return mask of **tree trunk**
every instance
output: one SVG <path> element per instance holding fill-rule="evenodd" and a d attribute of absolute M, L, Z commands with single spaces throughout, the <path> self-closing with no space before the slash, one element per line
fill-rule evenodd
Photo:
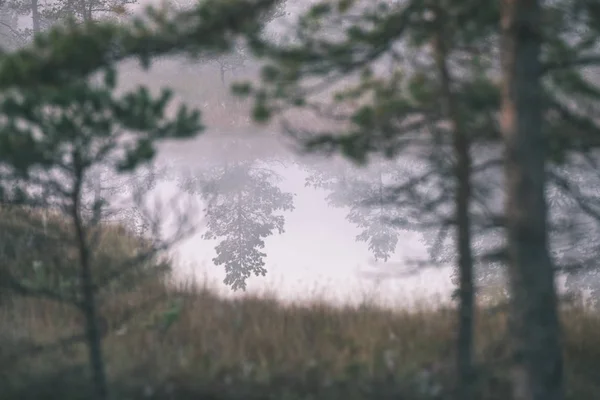
<path fill-rule="evenodd" d="M 474 300 L 473 263 L 469 209 L 471 192 L 471 170 L 470 141 L 465 130 L 452 88 L 452 80 L 447 65 L 448 50 L 445 43 L 444 17 L 442 9 L 437 9 L 437 30 L 434 42 L 434 48 L 437 68 L 441 85 L 442 104 L 444 109 L 444 114 L 448 119 L 452 128 L 454 153 L 456 157 L 454 176 L 457 185 L 455 197 L 455 209 L 457 241 L 459 288 L 458 324 L 457 351 L 456 357 L 458 378 L 457 387 L 458 398 L 466 400 L 473 398 L 474 370 L 473 366 L 474 328 Z"/>
<path fill-rule="evenodd" d="M 85 318 L 85 323 L 86 339 L 89 356 L 90 367 L 97 400 L 106 400 L 109 398 L 107 377 L 102 348 L 102 337 L 100 329 L 95 296 L 95 291 L 92 271 L 90 261 L 90 253 L 81 215 L 81 189 L 83 177 L 80 173 L 76 178 L 73 191 L 72 208 L 71 212 L 73 220 L 80 261 L 80 279 L 82 299 L 81 308 Z"/>
<path fill-rule="evenodd" d="M 540 63 L 541 39 L 539 30 L 541 25 L 539 0 L 502 0 L 502 39 L 501 46 L 503 79 L 501 121 L 505 150 L 506 203 L 508 274 L 511 295 L 510 334 L 514 355 L 512 376 L 514 400 L 559 400 L 564 398 L 561 341 L 554 273 L 547 245 L 547 206 L 545 200 L 545 141 L 542 129 L 542 119 Z"/>
<path fill-rule="evenodd" d="M 93 1 L 80 0 L 80 5 L 82 17 L 84 22 L 89 22 L 93 21 Z"/>
<path fill-rule="evenodd" d="M 40 18 L 39 13 L 38 0 L 31 0 L 32 20 L 32 25 L 34 34 L 38 34 L 40 31 Z"/>

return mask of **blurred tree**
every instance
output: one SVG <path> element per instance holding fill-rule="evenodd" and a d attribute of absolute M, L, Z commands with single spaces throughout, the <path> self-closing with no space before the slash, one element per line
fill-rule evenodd
<path fill-rule="evenodd" d="M 42 36 L 30 46 L 22 49 L 4 60 L 0 73 L 0 86 L 7 89 L 17 88 L 25 93 L 39 93 L 42 87 L 54 88 L 59 87 L 74 88 L 73 102 L 85 101 L 89 88 L 84 84 L 90 75 L 106 69 L 106 85 L 113 85 L 114 71 L 112 67 L 118 60 L 133 56 L 139 56 L 144 66 L 148 66 L 152 56 L 179 50 L 174 44 L 187 42 L 181 40 L 180 34 L 203 39 L 199 41 L 194 40 L 187 49 L 195 55 L 206 54 L 214 55 L 220 51 L 227 51 L 240 33 L 260 32 L 263 26 L 254 22 L 269 14 L 269 5 L 245 0 L 239 0 L 228 4 L 208 2 L 195 9 L 175 15 L 153 10 L 149 11 L 144 22 L 139 18 L 133 26 L 125 26 L 106 21 L 88 25 L 69 24 L 65 26 L 52 28 L 49 36 Z M 247 181 L 237 194 L 239 198 L 254 194 L 259 196 L 259 202 L 252 205 L 267 219 L 263 221 L 258 218 L 255 225 L 254 239 L 250 240 L 255 250 L 248 253 L 255 263 L 251 268 L 260 271 L 263 255 L 257 250 L 262 244 L 263 238 L 273 231 L 283 229 L 283 218 L 270 214 L 274 211 L 292 209 L 291 195 L 283 193 L 272 184 L 277 174 L 259 166 L 252 166 L 247 177 L 237 177 L 242 181 Z M 157 119 L 163 118 L 162 107 L 166 106 L 168 96 L 163 97 L 156 103 L 144 103 L 142 98 L 150 96 L 146 90 L 123 99 L 122 109 L 114 107 L 115 117 L 128 118 L 127 111 L 145 113 L 136 117 L 150 118 L 145 123 L 150 124 Z M 136 153 L 149 159 L 154 155 L 152 147 L 154 137 L 139 141 Z M 100 97 L 91 103 L 96 107 L 110 106 L 110 89 L 103 92 L 107 99 Z M 82 123 L 110 123 L 112 116 L 96 121 L 91 114 L 85 116 L 82 109 Z M 8 147 L 4 147 L 6 158 L 13 154 L 21 158 L 23 165 L 27 165 L 22 152 L 24 146 L 11 153 Z M 159 29 L 156 37 L 146 29 L 147 24 L 153 24 L 172 32 L 168 34 Z M 170 126 L 163 134 L 167 134 L 169 129 L 187 129 L 185 124 Z M 76 122 L 64 117 L 60 122 L 68 127 Z M 133 152 L 125 161 L 137 166 Z M 62 100 L 67 103 L 71 92 L 65 89 Z M 244 260 L 222 260 L 228 266 Z M 249 11 L 240 16 L 236 5 Z M 274 202 L 270 205 L 260 203 L 260 198 Z M 242 286 L 242 277 L 231 280 Z M 52 154 L 52 147 L 46 147 L 47 157 Z M 132 119 L 119 122 L 138 123 Z M 213 178 L 218 187 L 219 175 Z M 33 94 L 27 101 L 35 103 Z M 179 114 L 178 118 L 185 118 L 187 114 Z M 10 162 L 17 163 L 17 158 L 12 158 Z M 228 179 L 231 174 L 225 174 L 224 179 Z M 220 211 L 215 207 L 215 216 Z M 40 95 L 40 101 L 44 101 L 44 97 Z"/>
<path fill-rule="evenodd" d="M 19 28 L 19 13 L 9 5 L 4 3 L 0 5 L 0 49 L 4 51 L 8 51 L 16 49 L 26 43 L 27 37 L 25 32 Z"/>
<path fill-rule="evenodd" d="M 31 28 L 26 29 L 23 36 L 29 37 L 46 30 L 55 24 L 60 23 L 72 18 L 77 21 L 82 22 L 87 22 L 97 20 L 98 18 L 115 17 L 128 12 L 127 7 L 134 4 L 138 3 L 138 0 L 54 0 L 41 2 L 38 0 L 8 0 L 7 7 L 24 16 L 31 16 Z"/>
<path fill-rule="evenodd" d="M 190 177 L 181 181 L 182 186 L 192 193 L 197 193 L 205 199 L 213 199 L 204 212 L 207 228 L 202 238 L 210 240 L 215 239 L 220 240 L 215 248 L 217 255 L 213 260 L 216 265 L 224 265 L 226 276 L 223 282 L 234 290 L 246 290 L 246 281 L 251 275 L 264 276 L 268 271 L 264 268 L 266 253 L 261 251 L 265 245 L 264 239 L 276 232 L 282 234 L 284 230 L 285 218 L 280 212 L 293 210 L 293 194 L 284 192 L 276 186 L 281 178 L 271 167 L 268 160 L 248 160 L 238 161 L 232 160 L 228 162 L 215 163 L 204 170 L 193 171 Z M 240 147 L 240 142 L 233 140 L 226 143 L 222 149 L 223 154 L 236 152 L 235 147 Z"/>
<path fill-rule="evenodd" d="M 451 2 L 439 8 L 424 4 L 409 3 L 394 6 L 384 3 L 368 6 L 359 2 L 342 2 L 336 6 L 321 2 L 301 17 L 297 34 L 303 43 L 284 48 L 261 43 L 256 45 L 257 51 L 267 53 L 272 63 L 263 70 L 264 85 L 256 93 L 255 118 L 268 119 L 271 112 L 293 107 L 309 109 L 323 116 L 351 122 L 347 130 L 312 132 L 304 126 L 300 128 L 307 150 L 341 151 L 344 155 L 358 162 L 365 162 L 370 152 L 394 158 L 401 154 L 409 160 L 425 148 L 434 171 L 423 174 L 408 174 L 396 167 L 395 182 L 385 189 L 382 169 L 367 189 L 363 184 L 358 191 L 369 191 L 350 201 L 354 206 L 364 194 L 370 196 L 371 208 L 350 211 L 349 217 L 366 230 L 357 238 L 369 242 L 377 257 L 387 258 L 394 249 L 398 238 L 398 228 L 440 230 L 439 236 L 444 236 L 451 227 L 456 229 L 455 244 L 458 257 L 460 318 L 457 356 L 460 397 L 466 398 L 473 379 L 472 344 L 474 294 L 472 274 L 473 262 L 469 208 L 471 197 L 471 168 L 470 139 L 465 135 L 480 134 L 496 124 L 483 113 L 497 106 L 497 98 L 474 53 L 485 51 L 487 43 L 481 39 L 486 19 L 476 22 L 476 29 L 481 31 L 476 39 L 456 27 L 451 17 L 461 17 L 467 12 Z M 343 115 L 314 97 L 313 88 L 323 89 L 317 84 L 306 85 L 307 79 L 314 78 L 324 86 L 353 75 L 358 78 L 359 84 L 334 93 L 333 104 L 349 104 L 353 112 Z M 471 105 L 478 103 L 475 96 L 489 95 L 478 105 L 483 115 L 466 125 L 464 121 Z M 338 40 L 322 33 L 322 27 L 341 26 L 347 28 L 345 36 Z M 461 56 L 462 79 L 455 81 L 450 74 L 448 63 Z M 422 190 L 432 176 L 438 179 L 437 191 Z M 378 62 L 389 62 L 389 73 L 377 73 Z M 395 207 L 395 219 L 383 215 L 382 208 L 391 206 Z M 422 51 L 427 57 L 411 63 L 411 55 Z M 395 41 L 403 41 L 405 52 L 396 46 Z M 389 26 L 388 30 L 378 30 L 373 26 Z M 298 130 L 288 126 L 298 140 Z M 383 220 L 393 220 L 396 226 L 391 226 Z"/>
<path fill-rule="evenodd" d="M 134 255 L 122 265 L 107 269 L 98 269 L 109 260 L 97 248 L 104 239 L 98 227 L 106 213 L 110 211 L 109 200 L 95 189 L 89 177 L 97 168 L 107 168 L 115 173 L 126 173 L 151 160 L 154 155 L 154 145 L 158 140 L 192 137 L 200 131 L 199 114 L 183 107 L 171 118 L 164 115 L 171 96 L 167 90 L 154 99 L 144 87 L 119 96 L 113 93 L 117 83 L 115 70 L 109 68 L 104 73 L 103 82 L 92 84 L 80 79 L 73 79 L 69 85 L 23 88 L 16 86 L 4 90 L 0 105 L 0 113 L 3 117 L 0 127 L 0 198 L 3 204 L 55 210 L 66 218 L 60 245 L 67 253 L 53 264 L 50 260 L 42 260 L 41 268 L 50 268 L 56 274 L 67 272 L 78 274 L 70 278 L 75 287 L 65 288 L 62 280 L 59 286 L 38 287 L 39 282 L 22 282 L 7 270 L 2 270 L 2 283 L 21 294 L 46 297 L 75 305 L 84 314 L 91 369 L 98 398 L 105 399 L 108 393 L 98 321 L 97 300 L 98 289 L 105 287 L 163 249 L 166 242 L 160 242 L 160 234 L 155 232 L 155 241 L 150 241 L 146 251 Z"/>
<path fill-rule="evenodd" d="M 557 165 L 549 170 L 551 183 L 549 197 L 551 221 L 556 227 L 550 238 L 558 244 L 552 251 L 557 267 L 567 273 L 566 288 L 572 292 L 583 290 L 591 294 L 590 302 L 595 303 L 598 295 L 598 277 L 600 266 L 597 261 L 600 242 L 599 230 L 600 216 L 597 175 L 600 158 L 598 150 L 600 127 L 596 116 L 600 106 L 600 81 L 597 73 L 600 69 L 600 54 L 598 50 L 600 42 L 600 12 L 595 2 L 584 1 L 578 2 L 559 1 L 545 8 L 545 19 L 554 29 L 549 29 L 545 32 L 547 43 L 546 59 L 543 68 L 543 82 L 546 92 L 548 130 L 551 136 L 550 151 Z"/>
<path fill-rule="evenodd" d="M 469 135 L 474 132 L 487 134 L 492 139 L 501 136 L 507 147 L 505 190 L 507 207 L 502 220 L 507 233 L 506 247 L 498 255 L 508 263 L 514 317 L 511 328 L 518 360 L 514 365 L 519 381 L 515 381 L 515 397 L 525 399 L 560 398 L 563 390 L 560 375 L 561 360 L 553 272 L 545 242 L 546 234 L 544 192 L 545 138 L 541 133 L 541 117 L 554 111 L 541 101 L 543 89 L 537 72 L 554 63 L 554 51 L 559 49 L 565 26 L 546 24 L 548 51 L 542 60 L 542 39 L 537 35 L 520 35 L 522 24 L 539 26 L 542 17 L 552 16 L 560 7 L 544 4 L 544 9 L 536 2 L 507 2 L 501 10 L 493 5 L 484 9 L 476 2 L 462 1 L 446 2 L 442 5 L 425 2 L 404 2 L 396 8 L 382 2 L 370 8 L 360 1 L 341 1 L 337 4 L 319 3 L 300 18 L 298 32 L 301 45 L 278 48 L 255 40 L 255 49 L 272 63 L 263 69 L 263 84 L 257 91 L 245 86 L 256 98 L 255 118 L 264 121 L 291 108 L 305 108 L 322 112 L 327 107 L 315 100 L 314 93 L 342 79 L 361 76 L 351 99 L 363 102 L 345 119 L 351 122 L 349 128 L 331 129 L 302 137 L 308 151 L 325 148 L 327 152 L 339 151 L 348 157 L 364 162 L 369 152 L 383 152 L 389 156 L 397 156 L 399 140 L 406 147 L 412 135 L 420 127 L 408 123 L 419 120 L 415 105 L 431 113 L 431 105 L 436 103 L 441 111 L 435 118 L 425 113 L 432 126 L 444 116 L 455 139 L 453 155 L 456 163 L 457 238 L 462 301 L 469 301 L 470 260 L 469 207 Z M 374 61 L 382 61 L 386 55 L 401 61 L 404 67 L 411 58 L 399 48 L 405 42 L 432 45 L 421 49 L 414 58 L 422 60 L 433 52 L 437 74 L 437 83 L 424 75 L 417 85 L 405 84 L 400 80 L 372 80 Z M 472 64 L 480 61 L 477 53 L 493 57 L 498 51 L 505 63 L 475 75 L 464 70 L 459 55 Z M 548 154 L 555 159 L 561 155 L 556 143 L 562 141 L 575 146 L 582 137 L 568 137 L 555 131 L 550 141 L 555 151 Z M 344 27 L 336 39 L 321 34 L 320 27 L 334 25 Z M 407 91 L 413 90 L 415 101 L 399 100 L 394 94 Z M 459 87 L 466 77 L 472 77 L 471 87 L 481 90 L 464 92 Z M 500 130 L 494 115 L 500 108 L 500 98 L 505 118 Z M 448 68 L 450 62 L 460 79 L 453 83 Z M 493 78 L 499 75 L 504 79 L 501 93 Z M 497 32 L 501 14 L 503 23 L 516 24 Z M 463 361 L 459 355 L 460 380 L 464 382 L 461 365 Z M 332 101 L 344 100 L 337 93 Z M 481 99 L 484 110 L 477 107 Z M 453 58 L 451 50 L 458 50 Z M 461 312 L 461 318 L 470 318 Z"/>
<path fill-rule="evenodd" d="M 553 259 L 558 269 L 566 275 L 566 289 L 571 294 L 584 297 L 589 306 L 597 308 L 600 303 L 600 267 L 597 261 L 600 250 L 600 198 L 598 190 L 600 186 L 599 176 L 597 172 L 600 162 L 597 153 L 585 155 L 571 155 L 563 167 L 554 167 L 549 170 L 551 180 L 547 195 L 550 209 L 549 223 L 551 227 L 550 233 Z"/>
<path fill-rule="evenodd" d="M 360 228 L 361 232 L 357 235 L 356 240 L 366 242 L 376 261 L 380 260 L 387 261 L 395 252 L 403 231 L 411 228 L 410 220 L 415 227 L 417 223 L 410 214 L 407 206 L 405 210 L 389 201 L 389 189 L 401 184 L 402 179 L 415 174 L 414 167 L 419 164 L 417 160 L 398 162 L 387 162 L 383 160 L 371 162 L 367 168 L 357 168 L 343 164 L 323 163 L 309 166 L 309 175 L 306 179 L 306 186 L 325 190 L 328 194 L 326 199 L 331 206 L 349 209 L 346 219 Z"/>
<path fill-rule="evenodd" d="M 225 87 L 226 81 L 226 73 L 235 71 L 244 68 L 247 61 L 251 55 L 247 46 L 241 43 L 237 43 L 228 54 L 221 54 L 203 58 L 203 63 L 214 63 L 218 66 L 220 74 L 221 82 Z M 285 11 L 287 0 L 277 0 L 274 5 L 259 16 L 259 24 L 264 27 L 274 20 L 282 17 L 286 15 L 286 11 Z"/>

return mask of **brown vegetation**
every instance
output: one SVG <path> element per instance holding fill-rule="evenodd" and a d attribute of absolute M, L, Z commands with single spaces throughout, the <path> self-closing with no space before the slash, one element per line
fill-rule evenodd
<path fill-rule="evenodd" d="M 220 299 L 210 287 L 190 284 L 172 285 L 149 281 L 144 286 L 113 298 L 102 307 L 102 313 L 107 319 L 110 330 L 105 342 L 108 370 L 117 398 L 180 399 L 292 399 L 311 398 L 334 399 L 426 399 L 441 398 L 451 385 L 454 367 L 452 354 L 455 323 L 454 312 L 448 309 L 386 310 L 367 303 L 359 307 L 336 308 L 319 302 L 301 305 L 283 305 L 271 298 L 248 296 L 232 300 Z M 0 307 L 0 364 L 3 399 L 85 399 L 91 390 L 84 380 L 86 357 L 84 345 L 70 343 L 31 355 L 27 352 L 33 343 L 55 343 L 57 339 L 80 331 L 77 313 L 71 308 L 36 299 L 14 299 Z M 600 390 L 600 376 L 595 368 L 600 359 L 600 316 L 577 309 L 571 309 L 562 316 L 565 332 L 569 399 L 593 399 Z M 506 399 L 509 395 L 506 375 L 505 315 L 479 312 L 477 329 L 478 390 L 482 399 Z M 133 306 L 147 304 L 138 308 L 134 317 L 122 322 Z M 15 352 L 19 357 L 7 357 Z"/>

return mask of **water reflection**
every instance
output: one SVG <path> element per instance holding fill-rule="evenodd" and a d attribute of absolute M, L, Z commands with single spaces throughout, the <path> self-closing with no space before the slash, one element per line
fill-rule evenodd
<path fill-rule="evenodd" d="M 206 208 L 204 229 L 177 247 L 179 263 L 177 274 L 182 280 L 192 275 L 202 279 L 208 278 L 227 295 L 237 295 L 224 282 L 239 282 L 240 275 L 232 275 L 231 271 L 247 256 L 246 276 L 247 291 L 251 293 L 267 291 L 285 300 L 307 300 L 319 298 L 338 303 L 356 303 L 369 298 L 382 303 L 405 305 L 434 296 L 444 299 L 449 299 L 451 290 L 449 269 L 445 267 L 426 269 L 418 273 L 408 265 L 409 261 L 426 259 L 427 254 L 420 232 L 397 231 L 399 244 L 394 251 L 389 251 L 387 262 L 374 259 L 369 243 L 355 240 L 365 228 L 346 220 L 349 207 L 332 207 L 327 200 L 327 192 L 321 188 L 306 187 L 306 179 L 314 172 L 292 159 L 260 159 L 237 161 L 227 157 L 233 152 L 223 152 L 223 158 L 211 159 L 193 153 L 186 155 L 171 148 L 160 152 L 156 163 L 169 168 L 168 178 L 157 186 L 154 195 L 169 197 L 182 192 L 202 202 L 201 190 L 221 193 L 216 205 Z M 244 246 L 235 243 L 236 234 L 227 233 L 225 225 L 232 222 L 232 214 L 239 210 L 242 205 L 243 217 L 253 219 L 254 229 L 263 233 L 255 250 L 242 255 Z M 261 258 L 264 253 L 264 265 L 257 268 L 257 260 Z M 211 229 L 210 224 L 221 224 L 211 228 L 220 234 L 206 234 Z M 227 265 L 227 257 L 234 260 Z M 263 268 L 268 272 L 262 277 Z M 248 272 L 258 272 L 258 276 Z"/>

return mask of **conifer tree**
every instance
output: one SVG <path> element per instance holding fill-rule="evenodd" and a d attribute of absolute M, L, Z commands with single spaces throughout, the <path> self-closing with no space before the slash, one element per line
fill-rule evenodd
<path fill-rule="evenodd" d="M 129 28 L 111 21 L 82 25 L 71 23 L 51 28 L 48 35 L 41 35 L 31 44 L 3 57 L 0 63 L 0 84 L 2 91 L 0 98 L 0 198 L 5 206 L 20 206 L 56 210 L 64 215 L 69 223 L 66 239 L 73 248 L 77 270 L 77 289 L 73 296 L 47 288 L 32 287 L 3 271 L 0 281 L 23 295 L 39 296 L 75 305 L 84 315 L 86 340 L 96 397 L 103 400 L 110 396 L 102 352 L 102 338 L 98 313 L 98 291 L 121 277 L 134 266 L 165 250 L 169 242 L 151 241 L 147 252 L 137 255 L 119 269 L 106 274 L 97 274 L 100 260 L 96 251 L 98 227 L 109 208 L 108 199 L 101 195 L 88 197 L 93 188 L 92 175 L 100 168 L 115 174 L 128 174 L 154 159 L 156 142 L 164 140 L 190 138 L 202 130 L 198 113 L 183 106 L 172 116 L 167 111 L 172 96 L 168 89 L 155 97 L 144 87 L 118 95 L 115 62 L 130 56 L 140 56 L 147 66 L 154 54 L 172 49 L 172 42 L 163 33 L 150 39 L 144 23 Z M 193 48 L 211 51 L 227 48 L 230 41 L 240 32 L 253 28 L 252 14 L 214 23 L 211 17 L 227 14 L 228 8 L 211 8 L 212 16 L 192 13 L 177 17 L 188 20 L 207 20 L 197 28 L 206 32 L 206 44 L 195 43 Z M 150 20 L 163 21 L 160 13 L 149 15 Z"/>

